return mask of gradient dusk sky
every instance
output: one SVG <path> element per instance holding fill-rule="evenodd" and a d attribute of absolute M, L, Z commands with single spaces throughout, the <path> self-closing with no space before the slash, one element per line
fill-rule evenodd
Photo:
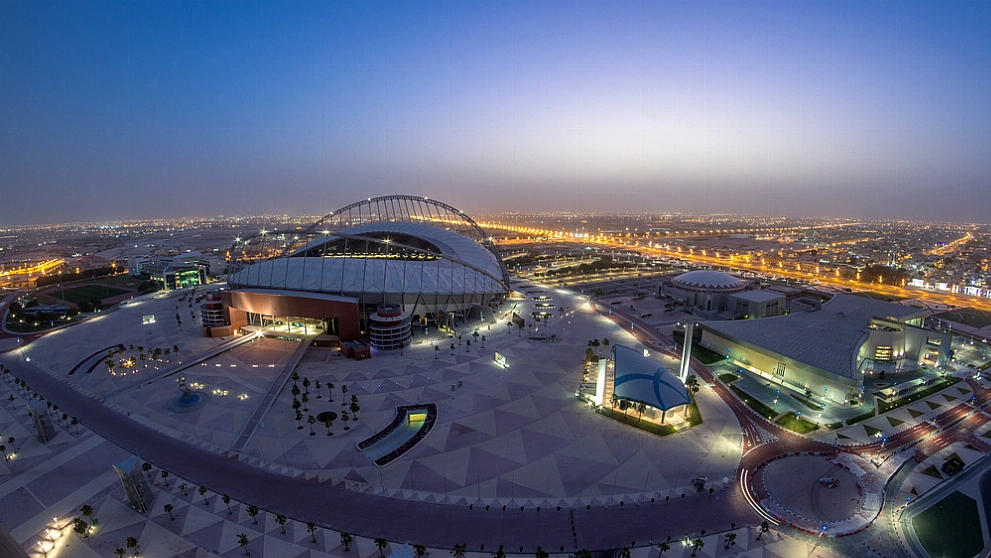
<path fill-rule="evenodd" d="M 203 2 L 0 1 L 0 225 L 161 217 L 287 213 L 321 214 L 368 196 L 398 193 L 428 195 L 472 212 L 516 210 L 735 212 L 766 215 L 876 217 L 991 222 L 991 4 L 987 1 L 623 1 Z"/>

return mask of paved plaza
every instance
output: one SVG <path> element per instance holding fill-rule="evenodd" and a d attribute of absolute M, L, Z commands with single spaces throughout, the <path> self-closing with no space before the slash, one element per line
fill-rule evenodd
<path fill-rule="evenodd" d="M 324 426 L 298 428 L 288 383 L 245 446 L 244 453 L 260 463 L 347 481 L 349 485 L 396 497 L 438 502 L 570 507 L 679 496 L 700 476 L 716 487 L 733 478 L 742 453 L 740 427 L 727 405 L 706 388 L 697 395 L 704 424 L 663 439 L 600 417 L 573 395 L 581 380 L 582 361 L 588 340 L 606 338 L 639 351 L 645 349 L 636 339 L 590 309 L 583 298 L 565 290 L 548 289 L 545 294 L 558 309 L 547 323 L 521 331 L 505 326 L 511 310 L 529 318 L 535 300 L 508 301 L 498 322 L 464 329 L 461 340 L 444 336 L 419 337 L 403 354 L 379 354 L 362 362 L 342 358 L 337 350 L 311 347 L 295 370 L 311 382 L 307 415 L 341 410 L 342 385 L 359 400 L 359 421 L 335 422 L 329 437 Z M 41 338 L 16 354 L 119 410 L 125 416 L 180 438 L 197 440 L 220 452 L 226 452 L 298 344 L 278 339 L 255 339 L 188 367 L 199 356 L 224 347 L 228 340 L 202 338 L 186 304 L 174 294 L 130 304 L 88 322 Z M 379 469 L 354 446 L 392 422 L 398 405 L 437 402 L 440 419 L 427 438 L 403 458 Z M 157 362 L 141 361 L 133 369 L 113 373 L 91 356 L 119 344 L 135 355 L 138 348 L 179 348 L 179 353 Z M 178 413 L 168 407 L 179 395 L 176 370 L 181 368 L 188 384 L 207 397 L 207 403 L 190 412 Z M 494 363 L 495 350 L 506 356 L 509 366 L 504 369 Z M 654 354 L 659 362 L 673 368 L 677 361 Z M 141 316 L 156 315 L 154 324 L 142 325 Z M 181 328 L 173 317 L 177 310 L 184 319 Z"/>

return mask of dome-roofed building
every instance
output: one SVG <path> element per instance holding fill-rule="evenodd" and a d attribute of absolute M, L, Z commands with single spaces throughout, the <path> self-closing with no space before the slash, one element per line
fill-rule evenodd
<path fill-rule="evenodd" d="M 727 309 L 730 295 L 741 292 L 747 289 L 748 283 L 730 274 L 713 270 L 696 270 L 679 275 L 661 286 L 661 293 L 669 296 L 691 308 L 697 313 L 704 315 L 713 315 Z"/>
<path fill-rule="evenodd" d="M 232 250 L 229 289 L 223 296 L 232 330 L 248 325 L 264 327 L 270 323 L 294 325 L 303 332 L 320 331 L 346 340 L 367 339 L 376 347 L 382 335 L 369 336 L 372 321 L 379 334 L 383 324 L 400 315 L 419 327 L 456 326 L 470 317 L 491 320 L 491 307 L 501 302 L 508 292 L 508 274 L 488 235 L 466 214 L 441 202 L 413 196 L 389 196 L 362 201 L 335 211 L 301 231 L 262 231 L 250 238 L 238 239 Z M 393 324 L 402 330 L 401 344 L 409 343 L 409 325 Z M 381 319 L 381 308 L 389 308 L 389 320 Z M 393 340 L 381 348 L 395 348 Z"/>

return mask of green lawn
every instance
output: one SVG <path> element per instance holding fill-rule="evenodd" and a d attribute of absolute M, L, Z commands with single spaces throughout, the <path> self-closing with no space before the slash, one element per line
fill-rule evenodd
<path fill-rule="evenodd" d="M 906 422 L 892 417 L 886 417 L 889 423 L 892 427 L 897 427 L 903 424 Z"/>
<path fill-rule="evenodd" d="M 882 432 L 882 431 L 878 429 L 865 424 L 863 427 L 868 436 L 869 436 L 873 437 Z"/>
<path fill-rule="evenodd" d="M 662 437 L 675 433 L 676 429 L 672 426 L 668 424 L 660 425 L 647 421 L 639 421 L 637 413 L 625 414 L 621 411 L 612 409 L 604 406 L 596 411 L 600 414 L 622 423 Z"/>
<path fill-rule="evenodd" d="M 730 373 L 723 373 L 718 375 L 718 378 L 724 383 L 728 384 L 738 380 L 740 376 Z"/>
<path fill-rule="evenodd" d="M 938 469 L 934 465 L 930 465 L 930 466 L 920 472 L 938 479 L 942 479 L 943 478 Z"/>
<path fill-rule="evenodd" d="M 819 425 L 800 417 L 794 412 L 788 412 L 775 421 L 776 424 L 800 434 L 804 434 L 818 429 Z"/>
<path fill-rule="evenodd" d="M 846 425 L 851 425 L 873 418 L 875 415 L 875 410 L 871 409 L 870 411 L 864 414 L 856 416 L 846 420 Z"/>
<path fill-rule="evenodd" d="M 912 417 L 913 418 L 919 418 L 919 417 L 924 415 L 925 413 L 909 408 L 907 410 Z"/>
<path fill-rule="evenodd" d="M 779 414 L 773 409 L 739 388 L 731 384 L 729 388 L 742 399 L 745 403 L 759 414 L 770 420 L 772 420 Z"/>
<path fill-rule="evenodd" d="M 950 558 L 970 558 L 980 553 L 984 545 L 977 502 L 973 498 L 956 491 L 912 518 L 912 525 L 921 544 L 931 556 Z"/>
<path fill-rule="evenodd" d="M 130 291 L 127 291 L 112 287 L 100 285 L 87 285 L 68 289 L 62 291 L 54 290 L 47 293 L 50 297 L 61 300 L 63 297 L 65 301 L 78 305 L 87 302 L 95 298 L 102 299 L 126 294 Z"/>
<path fill-rule="evenodd" d="M 955 377 L 946 377 L 925 389 L 896 400 L 890 403 L 883 401 L 879 401 L 879 410 L 883 413 L 893 410 L 913 402 L 918 401 L 945 389 L 962 381 Z M 932 407 L 932 403 L 928 403 L 933 410 L 938 407 Z"/>

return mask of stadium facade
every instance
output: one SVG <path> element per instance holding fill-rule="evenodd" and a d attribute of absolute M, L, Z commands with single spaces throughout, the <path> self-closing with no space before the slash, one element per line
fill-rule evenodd
<path fill-rule="evenodd" d="M 226 325 L 206 332 L 210 336 L 227 335 L 239 330 L 280 326 L 305 334 L 318 333 L 345 341 L 370 341 L 375 348 L 392 349 L 406 345 L 417 329 L 434 327 L 455 329 L 469 321 L 492 321 L 493 309 L 509 294 L 509 275 L 490 238 L 468 215 L 446 204 L 423 197 L 395 195 L 369 199 L 341 208 L 299 231 L 262 231 L 248 238 L 238 238 L 232 249 L 228 288 L 222 295 Z"/>

